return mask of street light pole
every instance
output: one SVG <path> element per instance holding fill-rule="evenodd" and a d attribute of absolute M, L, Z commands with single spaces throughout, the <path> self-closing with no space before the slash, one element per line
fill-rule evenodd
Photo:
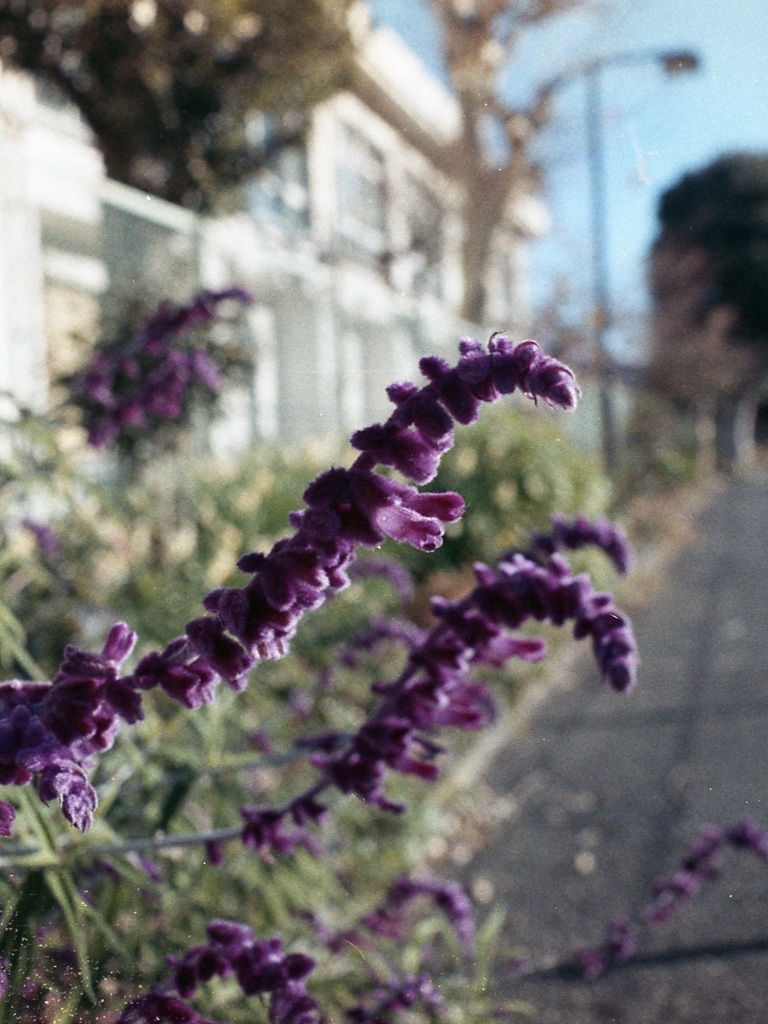
<path fill-rule="evenodd" d="M 606 334 L 611 325 L 606 206 L 606 185 L 605 152 L 602 127 L 602 63 L 596 62 L 585 70 L 586 94 L 586 126 L 590 197 L 592 248 L 592 309 L 591 320 L 594 365 L 598 378 L 598 387 L 602 452 L 606 468 L 610 473 L 615 469 L 618 457 L 617 438 L 612 386 L 613 368 L 606 344 Z"/>
<path fill-rule="evenodd" d="M 592 247 L 592 307 L 591 322 L 594 367 L 598 377 L 601 443 L 605 468 L 611 473 L 616 468 L 619 454 L 618 435 L 614 405 L 613 385 L 615 377 L 613 362 L 606 345 L 607 333 L 611 326 L 606 195 L 607 180 L 603 128 L 602 73 L 606 67 L 651 63 L 659 65 L 668 76 L 698 70 L 700 60 L 695 53 L 685 50 L 642 50 L 613 53 L 587 62 L 550 80 L 538 90 L 537 103 L 546 112 L 551 97 L 565 85 L 579 77 L 584 77 L 586 88 L 586 136 L 589 179 Z"/>

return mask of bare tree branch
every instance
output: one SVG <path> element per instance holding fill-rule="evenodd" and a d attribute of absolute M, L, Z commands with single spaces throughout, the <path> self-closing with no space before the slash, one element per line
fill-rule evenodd
<path fill-rule="evenodd" d="M 532 140 L 550 120 L 551 96 L 557 84 L 554 80 L 539 89 L 530 105 L 523 109 L 513 108 L 501 97 L 499 80 L 502 67 L 507 63 L 522 32 L 535 24 L 576 7 L 582 0 L 429 0 L 442 28 L 444 58 L 462 112 L 459 174 L 465 185 L 465 220 L 467 228 L 463 254 L 465 291 L 462 314 L 471 321 L 481 321 L 485 311 L 484 281 L 495 230 L 504 219 L 513 197 L 534 188 L 541 175 L 529 156 Z"/>

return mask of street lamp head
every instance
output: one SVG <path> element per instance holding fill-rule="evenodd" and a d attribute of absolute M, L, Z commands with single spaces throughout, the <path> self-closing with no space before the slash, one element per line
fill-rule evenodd
<path fill-rule="evenodd" d="M 700 58 L 695 52 L 687 50 L 665 52 L 659 56 L 664 72 L 669 75 L 675 75 L 696 72 L 700 66 Z"/>

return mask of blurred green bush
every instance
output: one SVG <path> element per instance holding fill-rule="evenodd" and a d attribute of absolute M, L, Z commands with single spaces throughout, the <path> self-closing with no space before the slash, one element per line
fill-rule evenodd
<path fill-rule="evenodd" d="M 693 482 L 701 469 L 700 440 L 697 436 L 696 419 L 692 409 L 687 409 L 669 397 L 653 391 L 648 390 L 635 393 L 631 414 L 627 420 L 620 474 L 616 484 L 623 503 L 638 495 L 662 491 Z"/>

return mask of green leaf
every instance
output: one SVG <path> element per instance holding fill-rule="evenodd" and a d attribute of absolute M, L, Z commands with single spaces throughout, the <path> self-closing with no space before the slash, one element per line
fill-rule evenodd
<path fill-rule="evenodd" d="M 0 938 L 0 951 L 7 966 L 8 988 L 5 998 L 0 1003 L 0 1024 L 15 1024 L 23 986 L 32 975 L 33 957 L 36 948 L 35 927 L 49 900 L 49 896 L 43 883 L 41 872 L 33 871 L 26 878 L 18 891 L 16 901 L 10 901 L 4 909 L 2 934 Z"/>
<path fill-rule="evenodd" d="M 49 869 L 43 872 L 45 882 L 61 910 L 66 922 L 77 958 L 83 989 L 89 1000 L 95 1004 L 96 998 L 93 988 L 87 940 L 86 917 L 87 907 L 77 889 L 71 873 L 65 869 Z"/>
<path fill-rule="evenodd" d="M 0 603 L 0 661 L 5 664 L 14 659 L 32 679 L 42 679 L 46 675 L 42 669 L 27 652 L 24 645 L 26 636 L 23 626 L 6 605 Z"/>

